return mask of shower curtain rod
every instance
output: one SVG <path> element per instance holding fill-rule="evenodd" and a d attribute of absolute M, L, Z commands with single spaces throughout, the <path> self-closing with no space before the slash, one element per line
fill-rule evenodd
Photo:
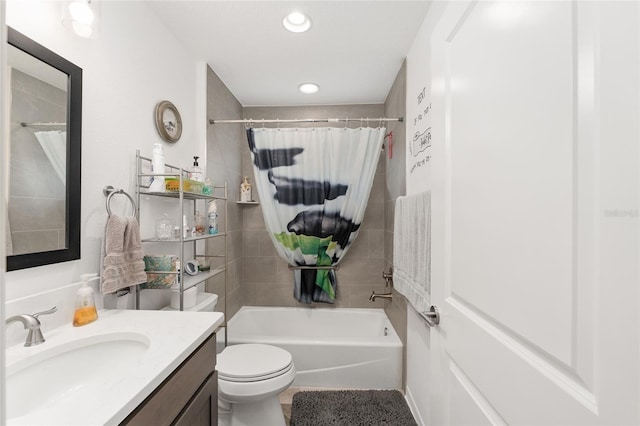
<path fill-rule="evenodd" d="M 209 124 L 221 124 L 242 123 L 249 124 L 253 123 L 257 124 L 276 123 L 315 123 L 328 122 L 328 123 L 343 122 L 404 122 L 404 117 L 394 118 L 386 118 L 331 118 L 317 119 L 315 118 L 309 119 L 237 119 L 219 120 L 209 119 Z"/>
<path fill-rule="evenodd" d="M 34 122 L 30 123 L 24 122 L 19 123 L 22 127 L 41 126 L 66 126 L 67 124 L 68 123 L 52 122 Z"/>

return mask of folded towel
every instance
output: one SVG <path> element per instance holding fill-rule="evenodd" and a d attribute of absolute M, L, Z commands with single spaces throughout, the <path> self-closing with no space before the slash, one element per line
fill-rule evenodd
<path fill-rule="evenodd" d="M 103 247 L 104 251 L 102 262 L 101 287 L 102 294 L 113 293 L 120 289 L 146 282 L 147 278 L 145 271 L 139 225 L 135 217 L 124 217 L 112 215 L 108 218 L 105 230 L 104 243 Z"/>
<path fill-rule="evenodd" d="M 397 198 L 395 206 L 393 253 L 393 276 L 394 288 L 407 299 L 414 308 L 420 312 L 428 311 L 430 304 L 430 279 L 431 261 L 430 244 L 431 240 L 430 217 L 430 192 L 424 192 L 415 195 Z"/>

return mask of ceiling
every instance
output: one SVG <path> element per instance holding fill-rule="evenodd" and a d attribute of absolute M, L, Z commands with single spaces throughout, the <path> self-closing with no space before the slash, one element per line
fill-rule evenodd
<path fill-rule="evenodd" d="M 228 0 L 224 1 L 155 0 L 147 3 L 179 41 L 199 60 L 205 60 L 244 106 L 312 105 L 383 103 L 409 49 L 425 17 L 429 3 L 425 1 L 256 1 Z M 312 21 L 312 28 L 304 33 L 291 33 L 282 26 L 283 17 L 294 10 L 305 13 Z M 297 86 L 305 82 L 314 82 L 320 85 L 320 91 L 312 95 L 299 93 Z"/>

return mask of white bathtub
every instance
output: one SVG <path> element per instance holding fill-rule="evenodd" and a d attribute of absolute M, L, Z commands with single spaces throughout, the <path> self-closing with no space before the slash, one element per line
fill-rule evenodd
<path fill-rule="evenodd" d="M 285 349 L 291 353 L 297 373 L 293 386 L 374 389 L 400 389 L 402 377 L 402 344 L 383 309 L 346 309 L 263 307 L 244 306 L 228 321 L 228 344 L 253 343 L 271 344 Z"/>

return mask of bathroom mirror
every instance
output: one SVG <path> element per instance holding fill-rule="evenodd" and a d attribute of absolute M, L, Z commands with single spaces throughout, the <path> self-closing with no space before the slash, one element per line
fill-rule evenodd
<path fill-rule="evenodd" d="M 7 271 L 15 270 L 73 260 L 80 258 L 80 202 L 82 91 L 82 69 L 67 60 L 15 30 L 8 27 L 8 49 L 7 58 L 10 71 L 11 102 L 10 107 L 9 166 L 8 223 L 6 228 Z"/>

